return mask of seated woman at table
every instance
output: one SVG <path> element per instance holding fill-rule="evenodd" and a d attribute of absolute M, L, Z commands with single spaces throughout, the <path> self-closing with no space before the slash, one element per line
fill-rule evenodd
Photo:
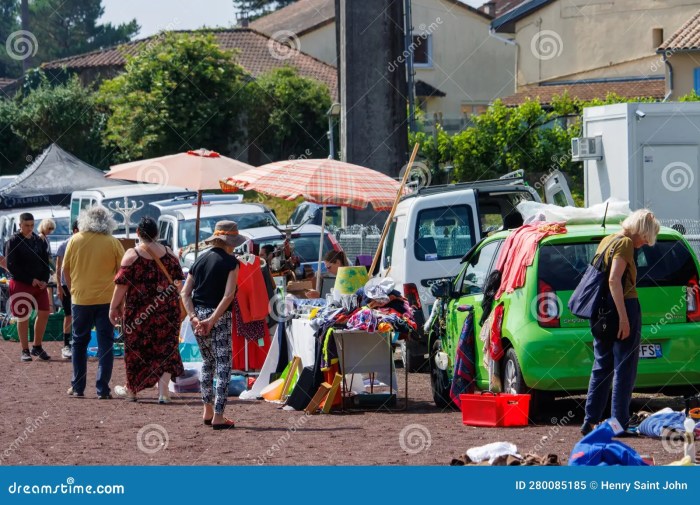
<path fill-rule="evenodd" d="M 324 258 L 324 262 L 326 269 L 326 273 L 322 274 L 322 284 L 325 279 L 335 279 L 339 268 L 345 266 L 349 266 L 346 255 L 345 255 L 344 251 L 340 251 L 332 250 L 327 253 Z M 321 293 L 315 289 L 306 291 L 306 297 L 310 299 L 313 298 L 320 298 Z M 317 285 L 317 278 L 315 274 L 312 278 L 314 287 Z"/>

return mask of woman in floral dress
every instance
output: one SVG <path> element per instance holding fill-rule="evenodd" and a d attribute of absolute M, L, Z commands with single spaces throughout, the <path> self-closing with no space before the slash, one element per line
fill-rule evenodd
<path fill-rule="evenodd" d="M 179 286 L 171 283 L 154 257 L 159 258 L 173 282 L 183 281 L 184 276 L 178 260 L 168 248 L 156 242 L 158 232 L 157 225 L 152 218 L 144 217 L 136 229 L 141 244 L 125 253 L 120 270 L 115 278 L 115 289 L 110 307 L 110 319 L 114 325 L 121 321 L 125 342 L 125 361 L 127 380 L 126 386 L 115 386 L 115 393 L 136 402 L 138 392 L 159 384 L 159 404 L 170 403 L 168 385 L 171 378 L 181 375 L 184 371 L 178 347 L 180 324 Z"/>

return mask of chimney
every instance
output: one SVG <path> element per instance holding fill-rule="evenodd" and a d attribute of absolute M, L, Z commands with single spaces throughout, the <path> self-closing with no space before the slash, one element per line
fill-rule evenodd
<path fill-rule="evenodd" d="M 496 2 L 494 1 L 488 1 L 490 2 L 486 2 L 482 7 L 482 10 L 489 15 L 495 17 L 496 15 Z"/>

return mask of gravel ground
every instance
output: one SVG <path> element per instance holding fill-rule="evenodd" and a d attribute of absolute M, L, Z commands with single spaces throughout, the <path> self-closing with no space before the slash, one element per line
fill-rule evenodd
<path fill-rule="evenodd" d="M 177 395 L 172 405 L 158 405 L 156 389 L 145 391 L 139 403 L 130 403 L 120 399 L 98 401 L 93 388 L 97 361 L 89 360 L 86 398 L 67 397 L 66 391 L 70 385 L 71 363 L 60 359 L 60 342 L 47 342 L 44 347 L 55 358 L 49 362 L 20 363 L 18 343 L 0 341 L 0 361 L 5 370 L 0 396 L 0 464 L 9 465 L 419 465 L 445 465 L 471 447 L 498 441 L 514 442 L 521 453 L 556 454 L 564 464 L 579 435 L 584 398 L 580 397 L 557 400 L 544 423 L 521 428 L 479 428 L 463 426 L 459 411 L 440 411 L 432 404 L 428 374 L 409 374 L 409 404 L 406 412 L 377 411 L 309 416 L 284 410 L 278 405 L 261 401 L 230 400 L 227 415 L 236 420 L 237 429 L 229 431 L 214 431 L 201 423 L 201 405 L 198 394 Z M 679 458 L 678 453 L 667 451 L 660 441 L 641 438 L 623 440 L 642 454 L 653 456 L 657 464 L 666 464 Z M 682 407 L 677 398 L 635 396 L 633 409 L 657 409 L 665 406 Z M 123 384 L 125 379 L 123 360 L 116 358 L 112 384 Z M 400 369 L 401 393 L 403 399 L 403 375 Z"/>

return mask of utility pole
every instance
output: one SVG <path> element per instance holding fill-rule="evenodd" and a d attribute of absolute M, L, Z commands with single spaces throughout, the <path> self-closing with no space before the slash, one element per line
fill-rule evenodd
<path fill-rule="evenodd" d="M 21 0 L 21 29 L 26 32 L 30 32 L 29 9 L 29 0 Z M 31 47 L 26 57 L 22 60 L 23 70 L 23 74 L 26 74 L 32 67 L 32 59 L 31 54 L 32 52 Z"/>
<path fill-rule="evenodd" d="M 408 100 L 408 124 L 410 132 L 416 132 L 415 117 L 415 92 L 414 73 L 413 36 L 412 18 L 411 5 L 411 0 L 404 0 L 404 17 L 405 45 L 405 50 L 404 54 L 407 54 L 406 63 L 407 86 Z"/>

